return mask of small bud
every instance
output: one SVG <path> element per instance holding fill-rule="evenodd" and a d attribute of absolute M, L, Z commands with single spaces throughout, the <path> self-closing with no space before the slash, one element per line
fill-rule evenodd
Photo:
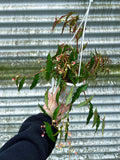
<path fill-rule="evenodd" d="M 70 66 L 71 65 L 67 64 L 67 67 L 70 68 Z"/>
<path fill-rule="evenodd" d="M 62 74 L 62 71 L 59 71 L 59 74 Z"/>
<path fill-rule="evenodd" d="M 60 150 L 62 150 L 62 147 L 60 147 Z"/>
<path fill-rule="evenodd" d="M 60 70 L 60 66 L 58 66 L 58 70 Z"/>
<path fill-rule="evenodd" d="M 61 147 L 65 147 L 65 144 L 61 143 L 60 144 Z"/>
<path fill-rule="evenodd" d="M 65 71 L 67 71 L 67 68 L 65 68 Z"/>
<path fill-rule="evenodd" d="M 71 137 L 71 133 L 68 133 L 68 136 Z"/>
<path fill-rule="evenodd" d="M 16 75 L 16 78 L 20 77 L 18 76 L 20 75 Z"/>
<path fill-rule="evenodd" d="M 44 137 L 44 134 L 42 134 L 41 137 Z"/>
<path fill-rule="evenodd" d="M 12 81 L 15 81 L 15 78 L 12 78 Z"/>
<path fill-rule="evenodd" d="M 56 148 L 59 148 L 59 146 L 56 146 Z"/>
<path fill-rule="evenodd" d="M 61 147 L 63 144 L 64 143 L 60 143 Z"/>
<path fill-rule="evenodd" d="M 68 142 L 69 145 L 71 145 L 71 142 Z"/>
<path fill-rule="evenodd" d="M 77 152 L 74 153 L 77 155 Z"/>
<path fill-rule="evenodd" d="M 77 63 L 74 61 L 73 60 L 72 65 L 75 65 Z"/>
<path fill-rule="evenodd" d="M 53 120 L 51 121 L 54 123 L 57 121 Z"/>
<path fill-rule="evenodd" d="M 56 57 L 56 60 L 59 61 L 59 57 Z"/>
<path fill-rule="evenodd" d="M 45 126 L 41 125 L 41 129 L 42 128 Z"/>

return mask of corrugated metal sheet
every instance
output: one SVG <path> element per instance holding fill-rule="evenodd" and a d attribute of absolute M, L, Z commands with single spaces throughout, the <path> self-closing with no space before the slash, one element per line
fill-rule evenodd
<path fill-rule="evenodd" d="M 28 87 L 29 81 L 23 90 L 19 94 L 15 85 L 10 79 L 17 74 L 24 74 L 33 73 L 39 70 L 39 65 L 36 60 L 40 57 L 45 58 L 50 49 L 52 55 L 56 48 L 56 44 L 68 40 L 71 38 L 66 31 L 62 38 L 59 33 L 60 27 L 59 25 L 53 34 L 50 33 L 55 16 L 60 16 L 71 11 L 78 11 L 82 19 L 88 5 L 88 0 L 50 0 L 10 0 L 1 0 L 0 3 L 0 146 L 2 146 L 5 142 L 16 134 L 22 122 L 29 116 L 38 113 L 39 109 L 36 107 L 38 103 L 44 104 L 44 95 L 45 91 L 50 84 L 43 83 L 30 92 Z M 72 146 L 78 155 L 71 153 L 71 160 L 75 159 L 79 160 L 84 159 L 108 159 L 120 159 L 120 0 L 94 0 L 91 7 L 87 25 L 86 35 L 85 39 L 89 44 L 83 56 L 87 59 L 91 50 L 97 49 L 103 54 L 107 53 L 112 61 L 110 68 L 110 73 L 109 77 L 99 77 L 98 80 L 97 85 L 91 82 L 87 95 L 89 96 L 95 94 L 93 102 L 96 107 L 97 105 L 100 114 L 106 115 L 106 126 L 104 136 L 103 138 L 100 130 L 95 135 L 90 123 L 87 127 L 85 123 L 88 110 L 87 107 L 82 107 L 80 110 L 74 107 L 70 115 L 70 131 L 72 135 L 71 140 Z M 54 150 L 49 160 L 65 159 L 69 159 L 69 155 L 67 147 L 60 150 Z M 82 100 L 83 96 L 79 99 Z"/>

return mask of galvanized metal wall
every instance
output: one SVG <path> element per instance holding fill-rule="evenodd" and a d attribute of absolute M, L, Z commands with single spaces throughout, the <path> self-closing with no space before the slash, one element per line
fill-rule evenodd
<path fill-rule="evenodd" d="M 51 30 L 54 19 L 57 15 L 58 17 L 71 11 L 78 11 L 82 18 L 88 5 L 88 0 L 10 0 L 0 0 L 0 146 L 2 146 L 5 142 L 16 134 L 21 124 L 28 116 L 39 113 L 39 109 L 36 107 L 38 103 L 43 104 L 44 102 L 44 95 L 45 91 L 50 84 L 42 83 L 33 90 L 31 92 L 28 87 L 28 83 L 26 83 L 25 87 L 19 94 L 15 85 L 11 80 L 16 74 L 30 74 L 39 70 L 39 65 L 36 60 L 40 57 L 45 57 L 50 50 L 53 55 L 56 48 L 56 44 L 70 39 L 70 37 L 66 31 L 63 37 L 59 34 L 60 26 L 58 26 L 53 34 L 51 34 Z M 100 129 L 97 134 L 94 135 L 94 131 L 91 127 L 92 123 L 86 126 L 85 123 L 88 110 L 86 106 L 79 109 L 74 107 L 70 115 L 70 131 L 72 135 L 71 138 L 72 146 L 77 153 L 79 154 L 71 153 L 71 160 L 75 159 L 79 160 L 84 159 L 120 159 L 120 0 L 94 0 L 90 12 L 88 21 L 85 41 L 89 44 L 83 56 L 87 58 L 91 50 L 94 50 L 95 48 L 103 54 L 107 53 L 112 61 L 110 68 L 110 75 L 106 77 L 98 77 L 97 87 L 95 82 L 90 82 L 90 86 L 87 95 L 89 96 L 95 94 L 93 102 L 94 106 L 97 106 L 100 114 L 106 115 L 106 126 L 104 136 L 103 138 Z M 60 150 L 54 150 L 49 160 L 65 159 L 69 159 L 67 147 Z M 83 96 L 79 99 L 82 100 Z"/>

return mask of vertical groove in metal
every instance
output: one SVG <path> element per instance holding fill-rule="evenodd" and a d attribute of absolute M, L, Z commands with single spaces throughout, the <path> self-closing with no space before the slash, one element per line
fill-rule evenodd
<path fill-rule="evenodd" d="M 27 83 L 25 88 L 19 93 L 18 92 L 15 85 L 11 80 L 16 74 L 29 74 L 39 70 L 39 65 L 37 61 L 39 57 L 45 57 L 50 50 L 53 55 L 57 44 L 70 39 L 68 32 L 66 31 L 62 38 L 60 35 L 60 26 L 58 26 L 53 34 L 51 34 L 51 30 L 53 22 L 57 14 L 58 17 L 71 11 L 78 11 L 81 17 L 83 16 L 88 5 L 88 0 L 82 1 L 78 0 L 72 1 L 74 0 L 40 0 L 27 0 L 27 2 L 24 0 L 6 0 L 0 2 L 0 146 L 2 146 L 5 142 L 16 134 L 22 122 L 29 116 L 38 113 L 39 109 L 36 107 L 38 103 L 44 104 L 44 95 L 45 91 L 50 84 L 44 83 L 34 89 L 35 90 L 30 91 Z M 90 96 L 94 94 L 93 104 L 97 107 L 101 115 L 106 115 L 106 125 L 104 137 L 102 137 L 100 129 L 96 135 L 91 127 L 92 123 L 87 126 L 85 124 L 88 108 L 83 106 L 80 110 L 74 107 L 70 115 L 70 131 L 73 137 L 70 137 L 74 151 L 71 155 L 71 159 L 119 159 L 120 157 L 120 17 L 120 0 L 95 0 L 92 5 L 88 20 L 85 41 L 88 42 L 88 46 L 83 56 L 87 58 L 92 50 L 96 49 L 103 54 L 107 53 L 112 62 L 110 66 L 110 73 L 109 77 L 102 77 L 98 78 L 97 85 L 91 82 L 87 95 Z M 51 160 L 64 159 L 68 159 L 68 150 L 66 147 L 59 151 L 56 148 L 48 159 Z M 84 99 L 82 95 L 80 101 Z M 79 153 L 76 156 L 74 152 Z"/>

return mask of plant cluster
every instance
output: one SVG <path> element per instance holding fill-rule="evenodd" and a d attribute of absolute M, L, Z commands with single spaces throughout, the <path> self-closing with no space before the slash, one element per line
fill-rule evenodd
<path fill-rule="evenodd" d="M 86 91 L 88 87 L 87 80 L 91 77 L 96 79 L 98 74 L 101 73 L 105 74 L 105 73 L 110 71 L 107 67 L 110 61 L 107 56 L 103 57 L 101 54 L 96 51 L 90 55 L 90 60 L 86 62 L 81 61 L 83 62 L 81 64 L 80 75 L 78 74 L 79 68 L 79 54 L 81 50 L 79 46 L 79 40 L 81 37 L 83 33 L 83 26 L 77 31 L 78 27 L 78 23 L 80 20 L 79 16 L 74 13 L 75 12 L 71 12 L 68 14 L 55 19 L 52 30 L 59 24 L 62 23 L 63 25 L 62 30 L 62 34 L 63 34 L 65 27 L 70 29 L 69 30 L 70 35 L 71 34 L 75 34 L 74 40 L 76 45 L 66 44 L 64 43 L 60 45 L 58 45 L 58 48 L 54 56 L 51 56 L 49 52 L 46 63 L 46 67 L 41 69 L 39 72 L 32 75 L 31 76 L 34 76 L 33 80 L 31 84 L 30 89 L 33 89 L 39 82 L 39 78 L 40 80 L 41 73 L 44 73 L 46 81 L 50 81 L 53 77 L 56 81 L 58 86 L 59 85 L 60 86 L 60 90 L 56 96 L 56 100 L 58 104 L 58 108 L 54 111 L 53 116 L 53 120 L 55 121 L 57 116 L 59 113 L 60 105 L 59 98 L 62 91 L 66 88 L 67 82 L 74 84 L 71 88 L 70 92 L 66 95 L 67 101 L 66 99 L 65 105 L 66 107 L 69 103 L 70 105 L 70 109 L 62 119 L 59 128 L 58 132 L 56 134 L 60 133 L 60 140 L 65 134 L 65 140 L 66 142 L 69 132 L 69 112 L 71 111 L 73 104 L 79 97 L 81 93 L 84 93 L 85 97 L 85 101 L 80 103 L 77 107 L 81 107 L 82 106 L 87 105 L 89 109 L 89 111 L 86 122 L 87 125 L 90 121 L 92 117 L 93 119 L 93 125 L 92 127 L 96 126 L 95 132 L 97 131 L 100 125 L 100 121 L 102 120 L 102 133 L 103 133 L 105 126 L 105 117 L 101 120 L 100 116 L 97 111 L 97 107 L 94 111 L 91 101 L 93 97 L 93 96 L 87 99 L 85 92 Z M 16 84 L 18 87 L 18 91 L 20 91 L 23 87 L 24 82 L 25 84 L 25 79 L 30 76 L 27 76 L 22 77 L 20 76 L 16 76 L 14 80 L 15 80 Z M 50 126 L 46 123 L 45 122 L 46 127 L 46 131 L 49 137 L 53 140 L 54 140 L 52 131 L 51 126 Z M 74 93 L 74 88 L 76 84 L 80 83 L 83 82 L 83 85 L 78 87 L 76 91 Z M 48 89 L 45 95 L 45 103 L 48 104 Z M 42 106 L 38 105 L 45 114 L 47 114 L 46 113 Z M 83 45 L 83 50 L 87 47 L 87 43 Z"/>

